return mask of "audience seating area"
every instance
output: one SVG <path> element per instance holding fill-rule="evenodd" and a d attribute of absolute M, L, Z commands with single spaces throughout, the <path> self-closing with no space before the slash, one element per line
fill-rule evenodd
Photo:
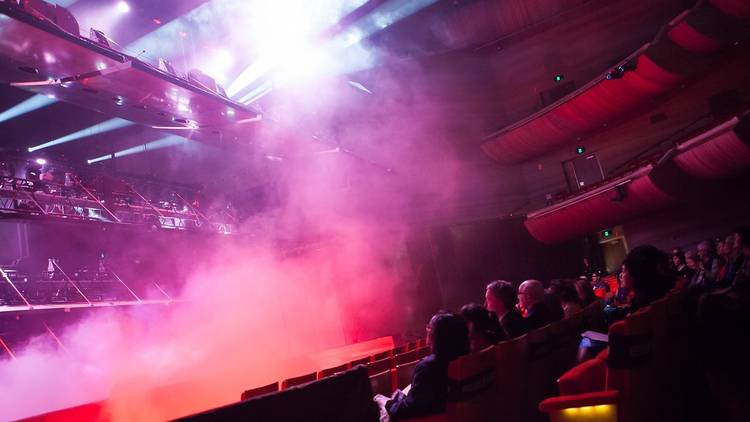
<path fill-rule="evenodd" d="M 594 359 L 581 363 L 566 372 L 556 381 L 560 396 L 546 399 L 539 406 L 540 410 L 550 415 L 550 421 L 586 421 L 605 422 L 612 421 L 633 422 L 690 420 L 690 413 L 696 411 L 689 401 L 690 369 L 689 363 L 691 350 L 687 333 L 689 321 L 684 289 L 675 289 L 664 298 L 612 325 L 609 330 L 609 347 Z"/>
<path fill-rule="evenodd" d="M 594 303 L 577 314 L 530 332 L 520 337 L 491 346 L 475 354 L 462 356 L 449 365 L 449 378 L 454 387 L 445 413 L 411 420 L 425 422 L 470 421 L 530 421 L 545 420 L 545 415 L 537 410 L 539 402 L 554 393 L 556 379 L 574 364 L 581 333 L 588 329 L 600 326 L 603 317 L 600 303 Z M 306 401 L 326 408 L 337 395 L 318 395 L 316 384 L 325 383 L 330 389 L 332 381 L 349 374 L 363 374 L 370 380 L 360 393 L 367 397 L 358 397 L 356 401 L 370 406 L 374 394 L 390 395 L 397 389 L 404 389 L 411 382 L 414 369 L 419 360 L 430 353 L 430 347 L 421 340 L 354 360 L 346 364 L 306 374 L 247 390 L 241 394 L 241 402 L 195 415 L 191 419 L 221 419 L 229 415 L 259 415 L 282 402 L 292 399 L 286 393 L 294 390 L 294 395 L 309 395 Z"/>

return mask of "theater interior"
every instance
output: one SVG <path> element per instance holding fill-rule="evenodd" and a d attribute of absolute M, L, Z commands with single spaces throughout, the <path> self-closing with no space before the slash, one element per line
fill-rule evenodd
<path fill-rule="evenodd" d="M 159 421 L 163 420 L 623 422 L 750 421 L 750 337 L 750 0 L 0 0 L 0 420 L 55 421 Z M 518 333 L 506 321 L 509 313 L 519 315 Z"/>

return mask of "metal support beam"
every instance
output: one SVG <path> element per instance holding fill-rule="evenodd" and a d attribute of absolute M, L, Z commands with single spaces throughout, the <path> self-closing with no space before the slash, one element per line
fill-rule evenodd
<path fill-rule="evenodd" d="M 137 294 L 125 283 L 124 282 L 115 272 L 108 268 L 105 269 L 110 273 L 127 289 L 138 302 L 142 302 L 141 298 L 139 298 Z"/>
<path fill-rule="evenodd" d="M 0 276 L 9 284 L 10 284 L 13 289 L 23 301 L 29 309 L 33 309 L 33 307 L 23 295 L 17 288 L 7 275 L 4 270 L 0 267 Z"/>
<path fill-rule="evenodd" d="M 55 261 L 54 259 L 51 261 L 55 268 L 60 271 L 67 280 L 76 290 L 84 299 L 87 303 L 87 304 L 92 305 L 92 303 L 76 284 L 62 269 Z"/>

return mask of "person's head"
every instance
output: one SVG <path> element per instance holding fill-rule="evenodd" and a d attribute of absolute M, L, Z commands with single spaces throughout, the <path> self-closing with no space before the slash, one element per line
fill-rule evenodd
<path fill-rule="evenodd" d="M 499 316 L 501 316 L 508 311 L 514 309 L 518 299 L 516 289 L 510 282 L 502 280 L 496 280 L 487 285 L 485 297 L 485 305 L 487 309 L 494 312 Z"/>
<path fill-rule="evenodd" d="M 542 283 L 537 280 L 525 280 L 519 287 L 518 292 L 519 304 L 521 308 L 527 310 L 535 304 L 543 301 L 545 292 Z"/>
<path fill-rule="evenodd" d="M 632 289 L 636 297 L 644 304 L 652 301 L 663 296 L 667 293 L 674 283 L 674 278 L 671 274 L 668 255 L 650 244 L 637 247 L 630 251 L 623 264 L 626 271 L 626 277 L 632 285 Z"/>
<path fill-rule="evenodd" d="M 570 280 L 554 280 L 550 282 L 549 292 L 554 295 L 563 303 L 580 303 L 582 302 L 580 298 L 574 282 Z"/>
<path fill-rule="evenodd" d="M 586 306 L 596 301 L 597 299 L 594 292 L 591 282 L 584 278 L 576 281 L 575 286 L 577 293 L 582 305 Z"/>
<path fill-rule="evenodd" d="M 679 267 L 684 264 L 685 264 L 685 254 L 681 251 L 676 252 L 678 253 L 673 253 L 672 258 L 672 263 L 675 267 Z"/>
<path fill-rule="evenodd" d="M 697 249 L 697 253 L 701 260 L 705 260 L 711 257 L 713 253 L 713 243 L 709 240 L 704 240 L 698 244 Z"/>
<path fill-rule="evenodd" d="M 620 287 L 627 290 L 631 290 L 632 288 L 632 280 L 629 275 L 627 267 L 626 267 L 624 263 L 621 267 L 621 271 L 619 277 Z"/>
<path fill-rule="evenodd" d="M 687 267 L 693 270 L 698 270 L 699 268 L 699 259 L 696 253 L 690 252 L 685 255 L 685 262 Z"/>
<path fill-rule="evenodd" d="M 595 272 L 591 274 L 591 280 L 592 284 L 594 284 L 598 283 L 600 279 L 600 274 L 597 272 Z"/>
<path fill-rule="evenodd" d="M 588 258 L 586 257 L 583 258 L 583 263 L 585 267 L 589 267 L 590 266 L 590 262 Z"/>
<path fill-rule="evenodd" d="M 744 226 L 737 229 L 735 235 L 735 248 L 738 252 L 747 256 L 750 256 L 750 226 Z"/>
<path fill-rule="evenodd" d="M 462 318 L 452 313 L 441 312 L 434 315 L 431 319 L 428 325 L 428 339 L 432 347 L 432 352 L 439 359 L 450 361 L 469 352 L 469 346 L 468 329 L 466 324 Z"/>
<path fill-rule="evenodd" d="M 735 235 L 734 233 L 729 235 L 724 239 L 723 246 L 723 250 L 719 251 L 719 253 L 728 257 L 732 255 L 735 251 Z"/>
<path fill-rule="evenodd" d="M 499 325 L 487 309 L 479 304 L 471 303 L 463 306 L 460 311 L 459 315 L 465 320 L 468 329 L 472 352 L 475 352 L 496 342 L 497 340 L 494 333 L 498 330 Z"/>

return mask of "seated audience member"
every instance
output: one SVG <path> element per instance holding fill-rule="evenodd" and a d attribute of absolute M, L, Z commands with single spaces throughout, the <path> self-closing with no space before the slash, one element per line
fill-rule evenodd
<path fill-rule="evenodd" d="M 487 309 L 480 305 L 474 303 L 465 305 L 461 308 L 460 315 L 466 322 L 469 332 L 470 347 L 471 353 L 475 353 L 499 342 L 505 340 L 506 336 L 498 321 Z"/>
<path fill-rule="evenodd" d="M 722 288 L 730 286 L 733 280 L 736 271 L 735 262 L 737 258 L 737 254 L 734 248 L 735 239 L 735 235 L 731 234 L 724 239 L 721 243 L 721 247 L 717 249 L 717 251 L 723 265 L 720 269 L 717 275 L 717 285 Z"/>
<path fill-rule="evenodd" d="M 380 395 L 375 396 L 375 400 L 387 413 L 391 421 L 396 421 L 439 413 L 445 410 L 449 391 L 448 374 L 448 366 L 451 361 L 469 352 L 468 330 L 463 319 L 455 314 L 447 313 L 438 313 L 432 317 L 427 328 L 427 338 L 432 347 L 432 353 L 421 360 L 415 368 L 410 387 L 407 393 L 397 390 L 391 399 Z"/>
<path fill-rule="evenodd" d="M 592 286 L 588 279 L 580 279 L 575 282 L 575 286 L 578 296 L 583 307 L 585 307 L 598 300 L 595 294 Z"/>
<path fill-rule="evenodd" d="M 600 273 L 598 271 L 592 275 L 591 280 L 592 287 L 595 295 L 599 298 L 603 300 L 604 302 L 609 303 L 611 299 L 612 295 L 611 289 L 609 284 L 605 282 Z"/>
<path fill-rule="evenodd" d="M 732 288 L 746 290 L 750 288 L 750 226 L 746 226 L 738 229 L 734 238 L 734 248 L 737 252 L 737 256 L 734 262 L 735 272 L 732 283 Z"/>
<path fill-rule="evenodd" d="M 649 305 L 652 302 L 664 296 L 675 285 L 675 278 L 669 269 L 669 259 L 667 254 L 650 245 L 644 245 L 634 248 L 627 256 L 623 265 L 625 272 L 624 276 L 627 280 L 626 284 L 631 287 L 633 294 L 630 304 L 630 313 Z"/>
<path fill-rule="evenodd" d="M 702 290 L 708 290 L 710 287 L 706 276 L 706 272 L 703 266 L 703 263 L 697 255 L 697 254 L 691 251 L 688 251 L 685 256 L 686 265 L 692 272 L 692 277 L 688 281 L 688 285 L 693 289 L 698 288 Z"/>
<path fill-rule="evenodd" d="M 528 329 L 523 317 L 516 311 L 516 306 L 518 298 L 517 292 L 514 286 L 509 282 L 501 280 L 497 280 L 490 283 L 487 287 L 485 296 L 487 309 L 495 313 L 507 337 L 512 339 L 520 336 L 526 333 Z"/>
<path fill-rule="evenodd" d="M 688 281 L 692 280 L 691 279 L 694 274 L 694 270 L 693 270 L 687 266 L 686 261 L 685 253 L 680 250 L 672 255 L 672 267 L 675 273 L 678 277 Z"/>
<path fill-rule="evenodd" d="M 716 282 L 719 269 L 720 269 L 721 265 L 719 258 L 716 256 L 713 242 L 709 240 L 704 240 L 697 245 L 697 254 L 702 264 L 705 271 L 705 277 L 708 282 L 712 284 Z"/>
<path fill-rule="evenodd" d="M 543 300 L 544 303 L 550 311 L 550 314 L 552 321 L 556 321 L 561 320 L 565 317 L 565 313 L 560 300 L 558 296 L 554 293 L 546 289 Z"/>
<path fill-rule="evenodd" d="M 529 330 L 531 330 L 542 327 L 554 321 L 553 313 L 549 308 L 544 301 L 545 292 L 542 283 L 537 280 L 525 280 L 519 287 L 518 293 L 519 301 L 519 305 L 524 315 Z"/>
<path fill-rule="evenodd" d="M 550 284 L 549 291 L 557 297 L 564 312 L 564 317 L 568 317 L 582 310 L 582 305 L 576 287 L 572 281 L 566 280 L 553 280 Z"/>
<path fill-rule="evenodd" d="M 616 293 L 614 297 L 614 305 L 617 306 L 627 305 L 629 303 L 631 290 L 627 284 L 624 280 L 625 268 L 624 270 L 624 266 L 618 274 L 617 273 L 617 278 L 619 286 Z"/>

